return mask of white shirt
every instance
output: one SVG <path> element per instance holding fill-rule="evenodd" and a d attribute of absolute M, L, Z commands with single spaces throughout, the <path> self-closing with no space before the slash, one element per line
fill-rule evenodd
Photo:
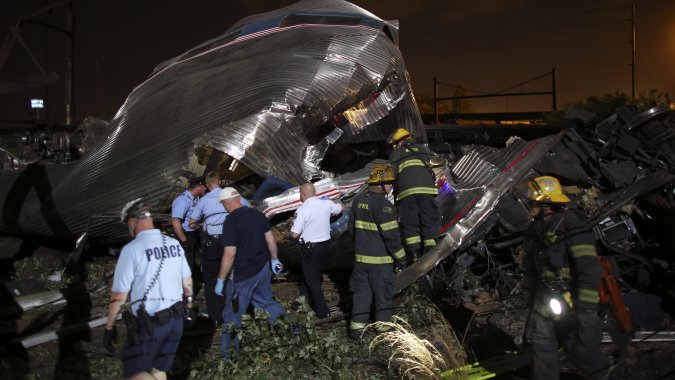
<path fill-rule="evenodd" d="M 296 218 L 291 229 L 292 233 L 300 234 L 300 238 L 307 242 L 318 243 L 330 240 L 330 219 L 331 215 L 337 215 L 342 211 L 341 206 L 330 200 L 318 198 L 315 196 L 305 200 L 301 206 L 296 210 Z"/>
<path fill-rule="evenodd" d="M 167 236 L 163 236 L 158 229 L 140 231 L 133 240 L 123 247 L 115 270 L 112 287 L 113 292 L 127 292 L 131 291 L 130 298 L 132 305 L 132 310 L 135 315 L 145 292 L 149 288 L 145 305 L 146 311 L 152 316 L 158 311 L 165 309 L 177 302 L 182 301 L 183 291 L 182 281 L 192 276 L 182 248 L 177 240 Z M 162 270 L 158 270 L 161 264 Z M 152 286 L 153 280 L 157 280 Z"/>

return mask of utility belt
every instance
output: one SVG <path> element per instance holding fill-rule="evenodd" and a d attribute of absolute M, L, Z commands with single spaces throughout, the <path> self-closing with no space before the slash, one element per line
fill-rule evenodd
<path fill-rule="evenodd" d="M 127 340 L 131 346 L 139 344 L 139 329 L 142 325 L 151 337 L 154 335 L 155 325 L 162 326 L 170 322 L 173 318 L 182 317 L 184 313 L 184 305 L 182 301 L 180 301 L 167 308 L 156 312 L 155 315 L 151 316 L 147 313 L 143 304 L 141 304 L 137 310 L 137 316 L 134 316 L 130 310 L 125 310 L 122 314 L 122 318 L 125 323 L 127 331 Z"/>
<path fill-rule="evenodd" d="M 218 244 L 219 240 L 220 240 L 222 235 L 218 234 L 213 235 L 205 234 L 204 240 L 205 246 L 209 247 L 215 244 Z"/>
<path fill-rule="evenodd" d="M 331 245 L 331 241 L 330 239 L 322 242 L 305 242 L 305 241 L 301 239 L 298 241 L 299 247 L 300 245 L 301 250 L 305 250 L 311 252 L 316 248 L 325 246 L 329 246 Z"/>

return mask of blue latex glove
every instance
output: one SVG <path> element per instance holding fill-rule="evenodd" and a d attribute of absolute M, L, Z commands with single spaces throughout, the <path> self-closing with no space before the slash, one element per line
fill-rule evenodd
<path fill-rule="evenodd" d="M 279 259 L 273 259 L 271 262 L 271 268 L 272 272 L 276 275 L 282 272 L 284 267 L 283 266 Z"/>
<path fill-rule="evenodd" d="M 215 293 L 220 296 L 223 296 L 224 280 L 225 279 L 217 279 L 216 285 L 215 288 Z"/>

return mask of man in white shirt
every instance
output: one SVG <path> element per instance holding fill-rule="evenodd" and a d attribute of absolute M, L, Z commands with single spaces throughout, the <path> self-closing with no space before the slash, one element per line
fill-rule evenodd
<path fill-rule="evenodd" d="M 331 254 L 330 218 L 341 213 L 345 207 L 340 203 L 317 197 L 315 186 L 311 183 L 305 183 L 300 188 L 300 199 L 303 203 L 296 212 L 296 218 L 289 234 L 290 238 L 299 240 L 302 257 L 303 280 L 300 290 L 302 295 L 306 297 L 319 318 L 329 317 L 329 310 L 321 286 L 321 277 L 320 273 L 321 265 L 329 259 Z"/>

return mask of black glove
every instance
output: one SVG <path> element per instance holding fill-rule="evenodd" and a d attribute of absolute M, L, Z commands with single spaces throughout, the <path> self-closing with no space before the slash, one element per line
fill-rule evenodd
<path fill-rule="evenodd" d="M 115 325 L 114 324 L 111 330 L 110 330 L 105 327 L 104 328 L 103 345 L 110 353 L 114 353 L 115 351 L 115 345 L 117 342 L 117 329 Z"/>
<path fill-rule="evenodd" d="M 394 262 L 394 270 L 397 274 L 398 273 L 402 271 L 406 268 L 406 259 L 404 258 L 400 259 L 399 259 Z"/>

